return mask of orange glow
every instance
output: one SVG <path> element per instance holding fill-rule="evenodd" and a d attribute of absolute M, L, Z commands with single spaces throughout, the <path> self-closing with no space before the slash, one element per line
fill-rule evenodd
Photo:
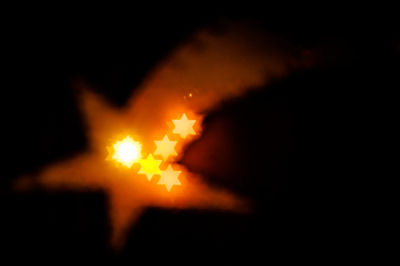
<path fill-rule="evenodd" d="M 153 153 L 156 155 L 161 155 L 164 160 L 167 160 L 169 156 L 176 156 L 177 154 L 176 149 L 175 151 L 175 146 L 177 142 L 178 141 L 173 141 L 169 140 L 168 136 L 166 134 L 163 139 L 159 141 L 155 141 L 157 147 L 155 152 Z"/>
<path fill-rule="evenodd" d="M 181 172 L 177 177 L 170 164 L 183 146 L 188 144 L 193 136 L 189 134 L 186 139 L 178 138 L 171 141 L 165 134 L 176 132 L 181 135 L 171 119 L 176 119 L 184 113 L 197 122 L 192 125 L 197 137 L 201 134 L 201 115 L 216 108 L 220 103 L 228 99 L 239 96 L 286 74 L 293 59 L 281 47 L 288 46 L 272 42 L 258 33 L 257 29 L 247 30 L 247 26 L 225 24 L 223 33 L 216 34 L 208 30 L 201 30 L 176 49 L 156 66 L 136 89 L 132 96 L 122 108 L 115 108 L 105 99 L 90 91 L 90 85 L 83 81 L 76 82 L 79 104 L 85 124 L 88 145 L 87 149 L 70 158 L 47 165 L 39 171 L 18 179 L 12 187 L 24 190 L 38 189 L 61 190 L 101 190 L 108 199 L 110 222 L 110 243 L 116 250 L 122 247 L 133 225 L 148 207 L 191 209 L 192 208 L 228 211 L 241 211 L 249 208 L 249 202 L 234 193 L 207 183 L 201 176 L 182 167 Z M 124 153 L 124 145 L 110 145 L 109 139 L 123 133 L 121 140 L 127 136 L 140 136 L 140 144 Z M 145 174 L 149 180 L 152 172 L 157 172 L 157 166 L 147 168 L 146 161 L 153 157 L 163 157 L 166 170 L 161 172 L 159 181 L 152 174 L 150 182 L 141 175 Z M 127 158 L 132 168 L 128 171 L 119 171 L 105 161 L 105 146 L 109 146 L 109 159 L 121 163 L 115 159 Z M 141 162 L 141 155 L 153 154 Z M 156 181 L 167 187 L 155 185 Z M 182 186 L 171 189 L 180 182 Z M 139 168 L 140 174 L 136 172 L 136 164 Z M 198 49 L 200 42 L 202 49 Z"/>
<path fill-rule="evenodd" d="M 111 157 L 114 160 L 129 168 L 131 168 L 132 164 L 138 161 L 141 157 L 141 144 L 138 142 L 134 141 L 131 137 L 127 136 L 121 141 L 117 141 L 113 146 L 114 151 Z"/>
<path fill-rule="evenodd" d="M 165 171 L 162 171 L 160 180 L 159 180 L 158 184 L 165 185 L 168 191 L 170 191 L 173 185 L 181 185 L 180 180 L 179 182 L 178 177 L 181 173 L 181 171 L 175 171 L 170 164 L 167 168 Z"/>
<path fill-rule="evenodd" d="M 143 159 L 139 160 L 141 167 L 138 173 L 138 174 L 142 174 L 146 175 L 148 180 L 151 181 L 151 178 L 154 176 L 152 175 L 161 174 L 159 167 L 162 161 L 160 160 L 155 160 L 152 155 L 153 154 L 149 154 L 146 159 Z"/>
<path fill-rule="evenodd" d="M 196 133 L 193 128 L 194 123 L 195 125 L 196 120 L 189 120 L 186 115 L 187 114 L 183 114 L 181 118 L 178 120 L 172 120 L 175 126 L 173 133 L 178 134 L 183 138 L 185 138 L 189 135 L 196 135 Z"/>

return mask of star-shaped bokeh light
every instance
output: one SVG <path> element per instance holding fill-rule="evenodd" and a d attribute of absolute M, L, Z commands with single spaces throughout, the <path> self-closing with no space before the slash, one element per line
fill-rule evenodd
<path fill-rule="evenodd" d="M 154 153 L 155 155 L 159 155 L 165 160 L 167 160 L 169 156 L 176 156 L 177 154 L 175 147 L 177 143 L 177 141 L 171 141 L 166 134 L 163 139 L 158 141 L 155 141 L 155 143 L 157 147 Z"/>
<path fill-rule="evenodd" d="M 189 120 L 186 115 L 187 114 L 183 114 L 181 118 L 178 120 L 172 120 L 174 124 L 175 128 L 174 127 L 173 133 L 178 134 L 183 138 L 185 138 L 189 135 L 196 135 L 196 133 L 194 129 L 193 130 L 193 126 L 196 122 L 196 120 Z"/>
<path fill-rule="evenodd" d="M 158 180 L 158 184 L 165 185 L 165 186 L 169 192 L 171 190 L 172 186 L 177 185 L 181 185 L 180 181 L 179 181 L 178 177 L 181 173 L 181 171 L 177 171 L 173 169 L 171 165 L 168 165 L 167 169 L 161 172 L 161 177 L 159 181 Z"/>
<path fill-rule="evenodd" d="M 148 180 L 151 181 L 151 179 L 153 176 L 154 175 L 161 174 L 161 169 L 160 171 L 159 167 L 162 161 L 161 160 L 157 160 L 153 158 L 152 154 L 149 154 L 146 159 L 143 159 L 139 160 L 140 165 L 141 167 L 139 171 L 138 170 L 138 174 L 142 174 L 146 175 Z"/>

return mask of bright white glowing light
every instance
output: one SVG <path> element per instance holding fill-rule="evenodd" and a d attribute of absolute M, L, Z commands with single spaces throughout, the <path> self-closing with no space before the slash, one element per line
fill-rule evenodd
<path fill-rule="evenodd" d="M 114 145 L 113 143 L 114 152 L 112 156 L 112 159 L 116 160 L 118 162 L 129 168 L 131 167 L 133 163 L 137 162 L 141 157 L 141 144 L 138 142 L 134 141 L 131 137 L 127 136 L 126 138 L 121 141 L 117 141 Z"/>

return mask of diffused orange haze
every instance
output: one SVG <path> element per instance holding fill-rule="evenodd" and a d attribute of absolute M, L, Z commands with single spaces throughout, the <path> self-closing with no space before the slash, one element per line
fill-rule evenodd
<path fill-rule="evenodd" d="M 50 189 L 95 190 L 102 190 L 108 195 L 111 224 L 111 244 L 115 249 L 123 245 L 127 231 L 146 207 L 154 206 L 173 208 L 194 208 L 215 209 L 227 211 L 245 211 L 250 208 L 249 203 L 227 191 L 211 187 L 202 182 L 202 177 L 190 172 L 175 162 L 179 159 L 186 144 L 201 135 L 201 123 L 203 115 L 223 100 L 241 95 L 250 89 L 264 84 L 274 77 L 280 77 L 286 73 L 289 52 L 280 47 L 280 43 L 267 37 L 255 28 L 237 24 L 227 23 L 220 26 L 218 33 L 207 30 L 196 32 L 192 38 L 177 48 L 156 67 L 136 90 L 124 108 L 116 109 L 111 106 L 103 99 L 83 86 L 79 99 L 82 112 L 85 118 L 88 138 L 90 142 L 88 150 L 73 158 L 50 165 L 42 170 L 37 176 L 25 176 L 16 181 L 16 189 L 30 189 L 37 186 Z M 107 148 L 128 136 L 142 145 L 138 159 L 160 160 L 159 169 L 174 178 L 161 184 L 159 171 L 155 169 L 153 177 L 140 172 L 140 163 L 133 163 L 129 168 L 117 162 L 104 159 L 109 155 Z M 165 137 L 177 143 L 175 147 L 177 155 L 166 158 L 156 154 L 156 140 L 161 140 Z M 179 130 L 174 132 L 176 121 L 181 119 L 184 113 L 189 120 L 197 120 L 193 125 L 193 131 L 186 129 L 179 135 Z M 180 171 L 177 181 L 172 171 Z"/>

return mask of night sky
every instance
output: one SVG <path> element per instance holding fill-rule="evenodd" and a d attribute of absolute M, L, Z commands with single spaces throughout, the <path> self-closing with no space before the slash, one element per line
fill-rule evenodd
<path fill-rule="evenodd" d="M 382 103 L 377 93 L 399 87 L 399 65 L 400 45 L 398 28 L 388 13 L 384 21 L 365 15 L 359 17 L 352 13 L 343 16 L 297 12 L 279 16 L 270 10 L 222 12 L 202 9 L 183 12 L 161 12 L 133 10 L 131 14 L 93 14 L 93 18 L 83 13 L 76 17 L 72 15 L 30 13 L 7 19 L 2 34 L 2 57 L 3 71 L 1 99 L 2 110 L 2 148 L 0 253 L 0 258 L 24 262 L 96 262 L 136 264 L 161 262 L 182 264 L 224 262 L 243 260 L 244 264 L 309 261 L 329 262 L 354 253 L 360 242 L 367 238 L 364 232 L 366 226 L 357 215 L 366 208 L 364 199 L 358 194 L 366 181 L 360 181 L 369 166 L 361 159 L 372 149 L 370 123 L 378 118 Z M 191 209 L 185 210 L 158 208 L 149 208 L 131 229 L 125 247 L 116 254 L 108 247 L 109 225 L 106 197 L 102 192 L 52 191 L 40 189 L 21 194 L 13 192 L 10 188 L 12 181 L 24 174 L 34 174 L 47 165 L 76 155 L 87 147 L 82 118 L 76 103 L 76 91 L 71 84 L 82 79 L 114 105 L 121 107 L 150 70 L 172 50 L 195 31 L 208 26 L 217 31 L 220 20 L 252 21 L 267 34 L 284 40 L 293 47 L 297 62 L 288 75 L 274 80 L 238 98 L 228 99 L 205 115 L 203 136 L 188 146 L 181 161 L 189 169 L 202 175 L 208 184 L 229 190 L 254 202 L 253 212 L 242 214 Z M 384 113 L 395 107 L 386 104 Z M 228 137 L 235 145 L 225 142 Z M 191 160 L 199 155 L 201 160 Z"/>

